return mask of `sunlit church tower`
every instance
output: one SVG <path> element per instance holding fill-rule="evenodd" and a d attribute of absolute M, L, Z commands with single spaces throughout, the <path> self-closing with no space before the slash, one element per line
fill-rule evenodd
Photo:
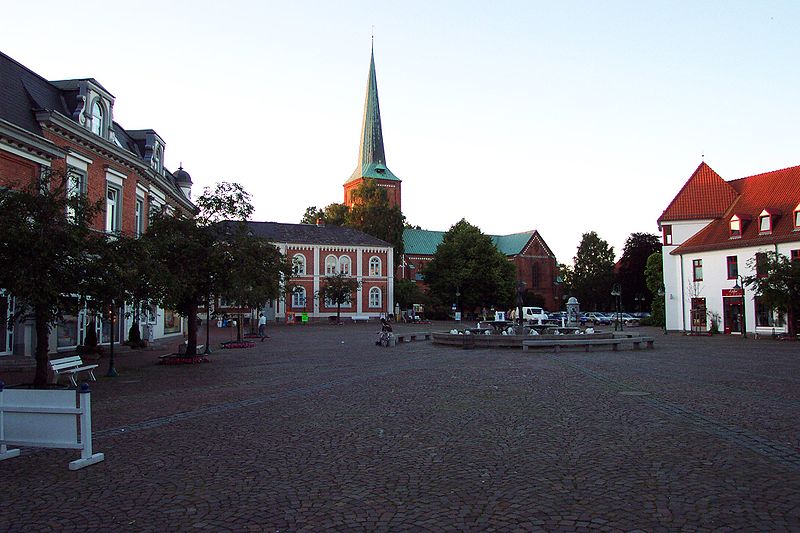
<path fill-rule="evenodd" d="M 350 178 L 344 183 L 344 203 L 348 206 L 353 206 L 353 191 L 359 187 L 365 178 L 372 178 L 378 186 L 386 189 L 388 199 L 391 205 L 401 207 L 401 181 L 387 168 L 383 141 L 373 50 L 371 57 L 364 110 L 360 143 L 357 166 Z"/>

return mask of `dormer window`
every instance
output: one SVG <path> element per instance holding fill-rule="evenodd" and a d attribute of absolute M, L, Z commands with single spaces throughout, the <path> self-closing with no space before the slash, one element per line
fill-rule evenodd
<path fill-rule="evenodd" d="M 97 135 L 103 136 L 103 110 L 99 100 L 95 100 L 92 106 L 91 111 L 91 131 Z"/>
<path fill-rule="evenodd" d="M 796 231 L 800 231 L 800 203 L 794 210 L 793 214 L 794 226 L 794 230 Z"/>
<path fill-rule="evenodd" d="M 162 168 L 162 151 L 160 146 L 156 146 L 153 153 L 151 163 L 152 167 L 156 172 L 160 173 Z"/>
<path fill-rule="evenodd" d="M 730 238 L 737 238 L 741 237 L 742 227 L 742 221 L 738 216 L 734 215 L 731 219 L 730 224 Z"/>
<path fill-rule="evenodd" d="M 763 235 L 766 234 L 771 234 L 773 229 L 774 224 L 780 214 L 780 213 L 774 210 L 768 209 L 764 209 L 759 216 L 759 234 Z"/>

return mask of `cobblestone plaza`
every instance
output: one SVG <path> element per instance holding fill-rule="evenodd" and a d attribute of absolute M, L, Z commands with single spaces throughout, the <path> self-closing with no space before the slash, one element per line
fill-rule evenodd
<path fill-rule="evenodd" d="M 463 350 L 417 341 L 390 348 L 375 347 L 375 325 L 270 327 L 271 338 L 251 349 L 214 352 L 209 364 L 156 366 L 158 351 L 132 352 L 120 355 L 117 378 L 100 378 L 92 387 L 95 450 L 105 453 L 106 461 L 73 473 L 66 468 L 76 451 L 25 449 L 21 457 L 0 462 L 0 531 L 734 531 L 800 531 L 800 347 L 797 343 L 726 336 L 688 337 L 639 328 L 656 336 L 656 350 L 580 351 Z M 450 324 L 395 328 L 447 330 Z"/>

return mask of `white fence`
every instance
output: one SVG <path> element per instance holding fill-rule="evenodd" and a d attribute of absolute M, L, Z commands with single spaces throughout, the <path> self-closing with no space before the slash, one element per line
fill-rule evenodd
<path fill-rule="evenodd" d="M 93 453 L 92 448 L 91 415 L 91 399 L 88 384 L 82 384 L 80 392 L 69 390 L 52 390 L 4 389 L 0 381 L 0 460 L 16 457 L 20 454 L 20 449 L 8 449 L 8 445 L 15 446 L 74 449 L 81 450 L 81 458 L 68 463 L 70 470 L 76 470 L 104 460 L 104 453 Z"/>

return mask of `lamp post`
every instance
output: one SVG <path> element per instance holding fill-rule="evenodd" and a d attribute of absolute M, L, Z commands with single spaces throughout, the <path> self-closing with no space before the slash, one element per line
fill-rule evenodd
<path fill-rule="evenodd" d="M 746 320 L 745 297 L 744 280 L 742 276 L 737 274 L 736 282 L 733 288 L 734 290 L 741 291 L 742 308 L 741 317 L 741 328 L 742 338 L 746 340 Z M 740 281 L 742 282 L 740 286 Z"/>
<path fill-rule="evenodd" d="M 109 364 L 107 372 L 105 377 L 114 377 L 119 376 L 115 367 L 114 356 L 114 329 L 115 325 L 114 316 L 115 312 L 114 305 L 114 300 L 112 299 L 110 307 L 109 317 L 110 323 L 110 335 L 109 358 Z"/>
<path fill-rule="evenodd" d="M 657 294 L 662 301 L 663 309 L 663 321 L 664 319 L 663 329 L 664 335 L 667 335 L 666 316 L 666 306 L 664 301 L 663 303 L 663 299 L 666 293 L 663 284 L 659 288 Z"/>
<path fill-rule="evenodd" d="M 621 322 L 620 298 L 621 294 L 621 287 L 619 283 L 615 283 L 612 288 L 611 295 L 615 297 L 616 320 L 615 321 L 615 331 L 619 330 L 621 331 L 624 329 Z"/>
<path fill-rule="evenodd" d="M 519 323 L 520 325 L 519 334 L 524 334 L 524 320 L 523 309 L 524 297 L 526 285 L 524 281 L 518 279 L 516 290 L 517 288 L 517 303 Z"/>

